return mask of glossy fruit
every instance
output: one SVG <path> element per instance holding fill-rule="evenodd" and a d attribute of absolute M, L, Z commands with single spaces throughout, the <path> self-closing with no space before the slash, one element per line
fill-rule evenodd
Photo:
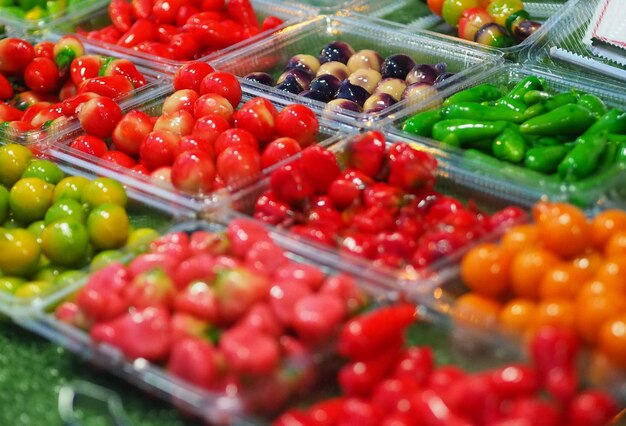
<path fill-rule="evenodd" d="M 110 137 L 118 123 L 122 118 L 123 114 L 121 109 L 117 103 L 110 99 L 105 97 L 90 99 L 84 104 L 78 114 L 78 118 L 83 128 L 88 134 L 104 139 Z"/>
<path fill-rule="evenodd" d="M 214 186 L 216 173 L 212 157 L 208 153 L 197 150 L 191 150 L 179 154 L 172 165 L 171 174 L 172 184 L 178 189 L 192 193 L 209 193 Z"/>
<path fill-rule="evenodd" d="M 569 257 L 574 256 L 580 253 L 589 245 L 591 238 L 591 228 L 583 212 L 579 209 L 571 205 L 560 203 L 545 204 L 539 203 L 534 207 L 533 214 L 537 222 L 539 235 L 544 246 L 555 253 L 564 257 Z"/>
<path fill-rule="evenodd" d="M 117 181 L 110 178 L 101 177 L 103 178 L 97 178 L 87 183 L 81 181 L 72 183 L 79 187 L 82 186 L 81 201 L 93 208 L 106 203 L 113 203 L 125 207 L 128 200 L 126 192 L 121 184 Z"/>
<path fill-rule="evenodd" d="M 502 296 L 508 291 L 511 259 L 509 255 L 496 245 L 490 244 L 483 244 L 473 248 L 463 259 L 461 265 L 461 276 L 465 284 L 472 290 L 489 297 L 495 297 Z"/>
<path fill-rule="evenodd" d="M 604 322 L 599 331 L 598 338 L 598 344 L 599 350 L 607 356 L 617 367 L 626 368 L 626 318 L 623 313 L 618 316 Z"/>
<path fill-rule="evenodd" d="M 521 299 L 513 299 L 504 305 L 500 311 L 498 320 L 502 328 L 507 332 L 520 335 L 524 333 L 531 323 L 535 314 L 536 303 L 527 299 Z"/>
<path fill-rule="evenodd" d="M 50 184 L 39 178 L 25 178 L 20 180 L 11 188 L 9 200 L 10 207 L 16 219 L 24 223 L 28 224 L 44 218 L 46 212 L 52 203 L 52 198 L 54 189 L 54 185 Z"/>
<path fill-rule="evenodd" d="M 619 230 L 626 229 L 626 212 L 619 210 L 606 210 L 595 216 L 591 224 L 591 238 L 593 246 L 598 250 L 602 250 L 613 233 Z"/>
<path fill-rule="evenodd" d="M 551 252 L 543 249 L 535 248 L 531 248 L 520 251 L 513 259 L 511 266 L 511 285 L 514 292 L 517 296 L 533 299 L 537 298 L 539 294 L 539 288 L 541 280 L 546 273 L 558 262 L 558 258 Z"/>
<path fill-rule="evenodd" d="M 3 254 L 0 258 L 0 268 L 4 274 L 19 276 L 28 276 L 34 272 L 40 259 L 40 248 L 35 237 L 29 232 L 23 229 L 0 229 L 0 248 Z"/>
<path fill-rule="evenodd" d="M 119 204 L 105 203 L 97 206 L 90 212 L 87 221 L 87 227 L 91 244 L 98 250 L 103 250 L 119 248 L 125 245 L 129 234 L 129 219 L 126 210 Z"/>
<path fill-rule="evenodd" d="M 15 144 L 0 146 L 0 182 L 7 187 L 11 187 L 14 183 L 18 181 L 24 171 L 27 167 L 32 157 L 31 151 L 27 148 L 23 146 Z"/>
<path fill-rule="evenodd" d="M 63 266 L 80 266 L 80 262 L 85 262 L 89 240 L 89 237 L 83 224 L 75 219 L 68 218 L 66 219 L 60 219 L 46 226 L 41 236 L 42 240 L 41 247 L 43 254 L 54 263 Z"/>

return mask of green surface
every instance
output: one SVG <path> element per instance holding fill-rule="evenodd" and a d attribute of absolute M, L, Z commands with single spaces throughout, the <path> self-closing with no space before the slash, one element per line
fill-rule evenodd
<path fill-rule="evenodd" d="M 3 322 L 0 327 L 0 424 L 15 426 L 27 425 L 42 426 L 54 426 L 63 424 L 58 413 L 58 392 L 62 386 L 78 380 L 89 382 L 116 392 L 122 398 L 126 413 L 132 425 L 188 426 L 201 424 L 190 419 L 185 419 L 165 401 L 154 398 L 117 378 L 86 363 L 64 349 L 10 323 Z M 87 426 L 110 425 L 107 417 L 91 409 L 87 411 L 85 405 L 86 414 L 82 425 Z"/>

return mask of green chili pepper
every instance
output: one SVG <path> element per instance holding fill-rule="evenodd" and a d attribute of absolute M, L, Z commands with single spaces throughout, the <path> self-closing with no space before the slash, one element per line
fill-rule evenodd
<path fill-rule="evenodd" d="M 562 145 L 566 142 L 567 142 L 566 138 L 554 137 L 540 137 L 535 140 L 535 141 L 533 145 L 542 147 L 549 146 L 555 146 Z"/>
<path fill-rule="evenodd" d="M 528 120 L 520 126 L 520 131 L 525 134 L 532 134 L 548 136 L 561 135 L 580 135 L 592 125 L 595 121 L 594 116 L 585 108 L 576 104 L 568 104 L 541 115 Z"/>
<path fill-rule="evenodd" d="M 441 121 L 435 124 L 432 132 L 433 138 L 444 143 L 455 146 L 461 146 L 469 142 L 479 141 L 485 139 L 493 138 L 501 133 L 509 124 L 505 121 L 487 122 L 482 122 L 473 120 L 461 119 L 450 119 Z"/>
<path fill-rule="evenodd" d="M 528 92 L 533 90 L 542 91 L 543 89 L 543 85 L 537 77 L 533 76 L 527 76 L 514 86 L 514 88 L 504 97 L 515 100 L 523 101 L 524 97 Z"/>
<path fill-rule="evenodd" d="M 557 182 L 557 178 L 554 176 L 547 176 L 525 168 L 515 165 L 509 165 L 493 157 L 478 150 L 472 149 L 468 149 L 464 151 L 463 156 L 466 160 L 483 165 L 511 179 L 535 185 L 539 182 L 548 182 L 552 181 Z"/>
<path fill-rule="evenodd" d="M 526 143 L 523 137 L 516 128 L 508 127 L 493 141 L 492 148 L 493 154 L 496 158 L 514 163 L 518 163 L 523 160 L 526 149 Z"/>
<path fill-rule="evenodd" d="M 569 104 L 576 103 L 579 97 L 575 92 L 569 91 L 571 92 L 566 92 L 558 94 L 554 96 L 550 99 L 545 102 L 545 106 L 548 111 L 550 111 L 565 105 Z"/>
<path fill-rule="evenodd" d="M 571 146 L 565 145 L 556 145 L 554 146 L 539 146 L 529 149 L 526 153 L 524 160 L 524 166 L 529 169 L 542 173 L 549 174 L 556 172 L 558 165 L 565 157 L 571 149 Z"/>
<path fill-rule="evenodd" d="M 446 119 L 468 119 L 480 121 L 508 121 L 518 123 L 524 122 L 523 115 L 504 106 L 484 106 L 478 103 L 470 102 L 461 102 L 459 103 L 442 108 L 442 116 Z"/>
<path fill-rule="evenodd" d="M 611 167 L 615 162 L 617 157 L 618 149 L 618 144 L 607 140 L 606 148 L 599 162 L 599 165 L 595 173 L 599 173 Z"/>
<path fill-rule="evenodd" d="M 607 132 L 613 134 L 626 134 L 626 113 L 623 112 L 617 109 L 611 109 L 597 120 L 584 134 L 590 134 L 603 132 Z"/>
<path fill-rule="evenodd" d="M 586 191 L 598 188 L 598 187 L 611 185 L 619 179 L 623 179 L 623 174 L 626 170 L 626 163 L 616 163 L 614 166 L 585 180 L 571 185 L 571 194 L 569 201 L 584 208 L 592 200 L 586 199 Z M 593 191 L 592 197 L 597 197 L 597 191 Z"/>
<path fill-rule="evenodd" d="M 626 165 L 626 141 L 624 141 L 619 143 L 615 159 L 616 163 L 622 163 Z"/>
<path fill-rule="evenodd" d="M 525 120 L 528 120 L 548 112 L 547 108 L 546 108 L 544 103 L 537 103 L 527 108 L 524 112 L 524 116 Z"/>
<path fill-rule="evenodd" d="M 493 85 L 484 83 L 459 92 L 449 97 L 443 102 L 443 106 L 447 106 L 462 102 L 479 102 L 496 100 L 503 96 L 503 91 L 499 88 Z"/>
<path fill-rule="evenodd" d="M 590 94 L 583 94 L 578 100 L 578 104 L 588 109 L 595 117 L 599 117 L 607 113 L 607 108 L 605 104 L 601 99 L 594 95 Z"/>
<path fill-rule="evenodd" d="M 626 135 L 616 134 L 607 134 L 607 136 L 608 140 L 613 142 L 618 143 L 626 142 Z"/>
<path fill-rule="evenodd" d="M 544 91 L 536 90 L 530 90 L 524 95 L 523 100 L 526 105 L 530 106 L 540 102 L 544 102 L 550 99 L 552 95 Z"/>
<path fill-rule="evenodd" d="M 415 115 L 406 120 L 403 125 L 403 130 L 409 133 L 429 138 L 432 137 L 432 129 L 434 125 L 442 119 L 441 108 L 436 110 L 426 111 Z"/>
<path fill-rule="evenodd" d="M 606 149 L 608 142 L 606 133 L 598 133 L 600 134 L 585 135 L 580 137 L 576 140 L 573 148 L 562 161 L 557 168 L 559 174 L 565 181 L 574 181 L 583 179 L 592 174 L 598 167 L 600 159 Z"/>

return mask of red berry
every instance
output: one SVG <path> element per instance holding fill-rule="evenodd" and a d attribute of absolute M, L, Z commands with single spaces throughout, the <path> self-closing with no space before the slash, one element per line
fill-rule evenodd
<path fill-rule="evenodd" d="M 300 146 L 296 140 L 292 138 L 281 137 L 274 140 L 265 147 L 261 156 L 261 165 L 263 169 L 267 168 L 289 158 L 299 152 L 300 152 Z"/>
<path fill-rule="evenodd" d="M 88 154 L 97 157 L 101 157 L 109 150 L 106 144 L 103 140 L 96 137 L 87 135 L 83 135 L 76 138 L 71 142 L 70 147 L 77 150 Z"/>
<path fill-rule="evenodd" d="M 192 114 L 185 110 L 182 110 L 171 113 L 165 113 L 158 118 L 154 125 L 154 131 L 167 131 L 179 136 L 183 136 L 191 134 L 195 123 L 195 120 Z"/>
<path fill-rule="evenodd" d="M 279 358 L 279 349 L 276 340 L 269 336 L 259 333 L 255 329 L 239 326 L 239 327 L 231 329 L 224 333 L 220 338 L 219 347 L 227 363 L 235 372 L 259 375 L 265 375 L 270 373 L 278 366 Z"/>
<path fill-rule="evenodd" d="M 112 139 L 117 149 L 129 155 L 135 155 L 139 154 L 141 144 L 153 129 L 153 124 L 150 116 L 138 110 L 132 110 L 124 115 L 124 116 L 118 123 L 112 134 Z"/>
<path fill-rule="evenodd" d="M 226 148 L 246 145 L 258 151 L 259 144 L 254 135 L 245 129 L 234 128 L 226 130 L 219 135 L 215 141 L 214 148 L 215 153 L 219 156 Z"/>
<path fill-rule="evenodd" d="M 311 146 L 303 150 L 300 160 L 302 171 L 311 183 L 317 193 L 323 194 L 327 192 L 332 182 L 340 175 L 341 171 L 336 157 L 330 150 L 316 145 L 317 146 Z"/>
<path fill-rule="evenodd" d="M 200 387 L 207 389 L 212 388 L 218 375 L 218 368 L 215 350 L 209 342 L 198 338 L 189 337 L 178 341 L 173 344 L 168 361 L 167 370 L 173 375 Z"/>
<path fill-rule="evenodd" d="M 194 115 L 197 120 L 208 115 L 218 115 L 228 122 L 231 120 L 234 110 L 229 101 L 220 95 L 210 93 L 200 96 L 196 101 L 194 107 Z"/>
<path fill-rule="evenodd" d="M 192 131 L 192 135 L 202 138 L 208 143 L 212 145 L 221 134 L 230 128 L 230 125 L 227 120 L 218 115 L 213 114 L 209 114 L 197 120 Z"/>
<path fill-rule="evenodd" d="M 275 118 L 277 114 L 276 108 L 267 100 L 263 98 L 257 97 L 246 102 L 237 112 L 234 118 L 235 127 L 246 129 L 256 136 L 260 143 L 265 143 L 269 142 L 275 137 Z"/>
<path fill-rule="evenodd" d="M 300 336 L 304 339 L 318 341 L 329 338 L 345 316 L 345 306 L 341 299 L 331 294 L 316 294 L 303 297 L 297 301 L 294 308 L 293 327 Z"/>
<path fill-rule="evenodd" d="M 194 107 L 195 103 L 199 96 L 196 92 L 190 89 L 183 89 L 175 92 L 171 95 L 167 97 L 163 104 L 162 109 L 162 113 L 169 114 L 174 113 L 181 110 L 184 110 L 192 114 L 194 113 Z"/>
<path fill-rule="evenodd" d="M 104 154 L 101 157 L 102 160 L 110 162 L 118 165 L 125 168 L 132 168 L 136 166 L 136 161 L 131 157 L 124 153 L 120 151 L 109 151 Z"/>
<path fill-rule="evenodd" d="M 7 38 L 0 40 L 0 72 L 5 73 L 14 74 L 22 72 L 33 60 L 35 57 L 35 51 L 32 45 L 26 41 L 16 38 Z"/>
<path fill-rule="evenodd" d="M 110 137 L 118 123 L 122 118 L 123 114 L 121 109 L 118 104 L 111 99 L 104 97 L 100 97 L 89 100 L 83 104 L 78 114 L 78 118 L 82 127 L 88 134 L 104 139 Z"/>
<path fill-rule="evenodd" d="M 568 420 L 568 424 L 572 426 L 599 426 L 608 424 L 618 412 L 618 408 L 614 400 L 604 392 L 591 390 L 578 394 L 570 403 L 567 412 Z"/>
<path fill-rule="evenodd" d="M 216 172 L 212 157 L 208 153 L 197 150 L 192 150 L 181 153 L 177 156 L 171 168 L 171 180 L 175 188 L 188 192 L 195 193 L 208 193 L 212 189 L 215 179 Z"/>
<path fill-rule="evenodd" d="M 175 90 L 190 89 L 199 93 L 200 85 L 205 76 L 213 72 L 214 70 L 212 66 L 205 62 L 192 62 L 185 64 L 179 68 L 174 76 L 173 85 Z"/>
<path fill-rule="evenodd" d="M 166 131 L 152 131 L 144 140 L 140 147 L 140 156 L 142 163 L 152 170 L 162 167 L 172 165 L 178 152 L 178 147 L 180 140 L 179 136 Z"/>
<path fill-rule="evenodd" d="M 352 138 L 349 142 L 346 148 L 347 164 L 355 169 L 360 171 L 371 177 L 375 177 L 382 167 L 385 156 L 386 147 L 385 142 L 385 138 L 383 134 L 377 131 L 368 131 Z"/>
<path fill-rule="evenodd" d="M 54 61 L 47 58 L 38 57 L 33 59 L 26 67 L 23 77 L 26 85 L 32 90 L 43 93 L 50 93 L 58 90 L 59 82 L 59 71 Z"/>
<path fill-rule="evenodd" d="M 300 168 L 298 162 L 294 162 L 282 166 L 273 172 L 270 179 L 270 187 L 273 193 L 281 200 L 293 205 L 302 202 L 313 194 L 313 187 Z"/>
<path fill-rule="evenodd" d="M 319 122 L 314 112 L 309 108 L 300 104 L 294 104 L 286 107 L 281 110 L 276 117 L 276 131 L 280 136 L 291 137 L 297 140 L 302 148 L 317 142 L 317 136 L 319 129 Z"/>
<path fill-rule="evenodd" d="M 232 74 L 224 72 L 213 72 L 204 78 L 201 83 L 199 93 L 202 95 L 209 93 L 213 93 L 218 94 L 226 98 L 231 104 L 233 108 L 237 108 L 237 107 L 241 101 L 242 95 L 241 87 L 236 77 Z"/>
<path fill-rule="evenodd" d="M 230 186 L 246 184 L 259 175 L 261 171 L 260 162 L 260 157 L 257 150 L 247 145 L 239 145 L 241 146 L 230 147 L 226 148 L 223 152 L 218 155 L 216 163 L 217 172 L 226 185 Z"/>

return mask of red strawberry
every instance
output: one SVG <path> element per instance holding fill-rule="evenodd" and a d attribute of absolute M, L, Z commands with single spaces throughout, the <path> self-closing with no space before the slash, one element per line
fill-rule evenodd
<path fill-rule="evenodd" d="M 192 255 L 197 255 L 203 253 L 215 255 L 226 254 L 230 244 L 225 234 L 205 231 L 196 231 L 191 235 L 190 244 L 190 248 Z"/>
<path fill-rule="evenodd" d="M 60 321 L 82 329 L 87 329 L 91 326 L 91 322 L 85 315 L 77 304 L 73 302 L 64 302 L 56 309 L 55 314 L 56 318 Z"/>
<path fill-rule="evenodd" d="M 166 358 L 169 352 L 171 344 L 171 337 L 170 318 L 166 309 L 159 307 L 150 307 L 129 312 L 111 321 L 97 324 L 91 329 L 91 337 L 97 342 L 104 342 L 119 348 L 128 358 L 144 358 L 150 361 L 160 361 Z"/>
<path fill-rule="evenodd" d="M 167 367 L 168 371 L 174 375 L 200 387 L 208 389 L 212 387 L 219 373 L 217 363 L 215 350 L 209 342 L 198 338 L 189 337 L 175 342 L 172 348 Z"/>
<path fill-rule="evenodd" d="M 269 293 L 270 298 L 269 303 L 272 310 L 281 323 L 288 326 L 292 324 L 294 319 L 296 302 L 305 296 L 311 293 L 310 288 L 301 282 L 279 282 L 272 286 Z"/>
<path fill-rule="evenodd" d="M 267 375 L 274 371 L 278 365 L 280 354 L 278 345 L 275 338 L 269 336 L 261 333 L 254 329 L 242 326 L 230 329 L 220 337 L 219 347 L 222 352 L 227 363 L 231 367 L 237 372 L 259 375 Z"/>
<path fill-rule="evenodd" d="M 389 184 L 398 187 L 407 192 L 414 192 L 433 189 L 435 181 L 435 175 L 437 168 L 437 162 L 435 158 L 426 152 L 419 151 L 406 144 L 401 143 L 397 143 L 391 146 L 387 154 L 390 170 L 390 174 L 388 180 Z"/>
<path fill-rule="evenodd" d="M 185 289 L 192 281 L 199 280 L 212 281 L 215 275 L 214 267 L 215 263 L 214 256 L 204 253 L 189 258 L 181 262 L 177 267 L 172 276 L 177 289 Z"/>
<path fill-rule="evenodd" d="M 242 259 L 255 242 L 260 241 L 268 241 L 269 237 L 267 231 L 263 225 L 248 219 L 234 219 L 229 225 L 226 231 L 226 235 L 227 235 L 231 244 L 231 252 Z"/>
<path fill-rule="evenodd" d="M 282 266 L 288 261 L 283 250 L 272 241 L 258 241 L 253 245 L 245 256 L 244 263 L 251 271 L 256 272 L 262 275 L 269 276 L 274 271 Z"/>
<path fill-rule="evenodd" d="M 367 304 L 368 299 L 365 293 L 361 291 L 355 282 L 353 277 L 344 274 L 328 277 L 325 281 L 320 289 L 320 293 L 334 294 L 343 300 L 348 312 L 352 314 L 362 309 Z"/>
<path fill-rule="evenodd" d="M 302 171 L 317 193 L 326 193 L 331 183 L 340 175 L 341 171 L 338 161 L 334 154 L 326 148 L 316 145 L 304 149 L 299 160 L 300 166 Z"/>
<path fill-rule="evenodd" d="M 171 322 L 171 326 L 172 340 L 176 342 L 176 341 L 190 337 L 203 337 L 211 331 L 211 326 L 209 322 L 200 319 L 192 315 L 184 313 L 177 312 L 172 315 Z"/>
<path fill-rule="evenodd" d="M 306 264 L 290 262 L 274 270 L 273 278 L 278 281 L 284 281 L 293 282 L 298 281 L 308 286 L 311 290 L 316 291 L 321 287 L 325 279 L 325 274 L 318 267 Z"/>
<path fill-rule="evenodd" d="M 124 266 L 117 262 L 109 265 L 96 272 L 92 275 L 87 283 L 78 293 L 76 299 L 76 303 L 88 318 L 98 321 L 107 320 L 114 318 L 126 311 L 128 304 L 127 300 L 123 297 L 123 292 L 129 282 L 130 277 Z"/>
<path fill-rule="evenodd" d="M 331 294 L 310 294 L 299 299 L 294 306 L 293 327 L 299 335 L 308 340 L 318 341 L 329 338 L 345 316 L 346 309 L 343 301 L 336 296 Z"/>
<path fill-rule="evenodd" d="M 279 337 L 284 331 L 283 325 L 280 322 L 269 306 L 265 303 L 257 303 L 252 307 L 242 319 L 238 322 L 238 326 L 243 326 L 257 330 L 262 333 L 272 336 Z"/>
<path fill-rule="evenodd" d="M 248 270 L 243 268 L 236 268 L 231 270 L 220 272 L 214 286 L 218 301 L 219 319 L 226 323 L 231 323 L 246 313 L 249 308 L 256 303 L 262 300 L 267 296 L 269 288 L 269 282 L 265 277 L 255 274 Z"/>
<path fill-rule="evenodd" d="M 166 272 L 169 276 L 173 276 L 179 263 L 177 259 L 167 255 L 166 253 L 146 253 L 138 256 L 132 261 L 128 267 L 128 272 L 131 278 L 133 278 L 143 273 L 153 269 L 160 268 Z"/>
<path fill-rule="evenodd" d="M 200 319 L 213 322 L 218 318 L 218 313 L 217 298 L 214 289 L 205 282 L 201 281 L 195 281 L 182 291 L 177 294 L 174 301 L 174 306 L 177 311 L 192 315 Z"/>
<path fill-rule="evenodd" d="M 126 286 L 124 295 L 131 306 L 141 309 L 146 307 L 160 305 L 167 308 L 172 305 L 176 290 L 173 282 L 166 272 L 160 268 L 156 268 L 142 273 L 136 276 L 129 285 Z"/>
<path fill-rule="evenodd" d="M 377 131 L 368 131 L 352 138 L 349 142 L 346 148 L 346 164 L 355 169 L 360 171 L 373 178 L 377 175 L 381 168 L 385 157 L 385 138 L 383 134 Z"/>

